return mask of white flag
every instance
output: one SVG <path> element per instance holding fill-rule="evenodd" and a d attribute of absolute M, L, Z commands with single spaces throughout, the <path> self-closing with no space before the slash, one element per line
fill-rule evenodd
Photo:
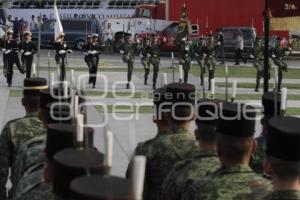
<path fill-rule="evenodd" d="M 59 36 L 63 33 L 63 29 L 60 19 L 58 12 L 57 5 L 56 7 L 56 2 L 55 0 L 54 6 L 54 10 L 55 26 L 54 28 L 55 38 L 54 37 L 55 41 L 57 40 Z"/>

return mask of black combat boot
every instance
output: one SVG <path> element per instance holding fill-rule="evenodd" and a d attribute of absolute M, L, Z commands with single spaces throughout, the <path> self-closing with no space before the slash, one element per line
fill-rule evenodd
<path fill-rule="evenodd" d="M 130 89 L 130 84 L 128 83 L 127 82 L 126 89 Z"/>

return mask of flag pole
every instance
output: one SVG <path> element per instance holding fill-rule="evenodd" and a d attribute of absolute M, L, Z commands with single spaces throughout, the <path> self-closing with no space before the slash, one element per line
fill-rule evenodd
<path fill-rule="evenodd" d="M 265 37 L 264 44 L 264 81 L 264 93 L 268 92 L 269 88 L 269 75 L 268 77 L 269 71 L 269 40 L 270 22 L 270 0 L 265 0 L 265 4 L 264 19 L 264 39 Z"/>

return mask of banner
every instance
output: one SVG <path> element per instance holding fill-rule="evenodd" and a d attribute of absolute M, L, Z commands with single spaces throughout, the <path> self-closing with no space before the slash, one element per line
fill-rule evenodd
<path fill-rule="evenodd" d="M 188 37 L 190 33 L 191 35 L 191 24 L 188 18 L 187 13 L 186 5 L 184 3 L 183 7 L 180 20 L 179 25 L 178 31 L 177 32 L 176 41 L 177 43 L 181 41 L 183 39 L 181 38 Z"/>
<path fill-rule="evenodd" d="M 270 20 L 270 30 L 277 31 L 283 31 L 290 30 L 288 31 L 299 30 L 300 28 L 300 1 L 298 0 L 270 0 L 270 10 L 272 18 Z"/>
<path fill-rule="evenodd" d="M 63 33 L 63 29 L 60 19 L 58 12 L 57 5 L 56 7 L 56 2 L 55 0 L 54 7 L 54 18 L 56 22 L 55 23 L 54 29 L 55 35 L 55 41 L 57 40 L 59 36 Z"/>

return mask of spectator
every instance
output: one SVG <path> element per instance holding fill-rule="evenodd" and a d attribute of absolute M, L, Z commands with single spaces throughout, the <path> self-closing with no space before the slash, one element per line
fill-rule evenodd
<path fill-rule="evenodd" d="M 107 28 L 105 31 L 104 36 L 104 41 L 107 48 L 108 52 L 112 52 L 113 51 L 112 47 L 113 45 L 113 41 L 114 33 L 111 26 L 111 23 L 108 23 Z"/>
<path fill-rule="evenodd" d="M 45 22 L 49 20 L 47 16 L 44 14 L 42 18 L 42 21 Z"/>
<path fill-rule="evenodd" d="M 31 31 L 37 28 L 38 26 L 37 20 L 35 16 L 36 15 L 32 15 L 32 19 L 30 23 L 30 29 Z"/>
<path fill-rule="evenodd" d="M 19 33 L 18 24 L 19 26 L 19 21 L 18 17 L 15 17 L 14 21 L 13 22 L 13 38 L 16 38 Z"/>
<path fill-rule="evenodd" d="M 6 32 L 11 31 L 13 31 L 13 26 L 14 26 L 12 21 L 12 17 L 13 16 L 9 15 L 6 20 L 5 28 L 6 30 L 5 29 Z"/>
<path fill-rule="evenodd" d="M 24 18 L 21 18 L 18 23 L 18 29 L 20 34 L 22 35 L 24 31 L 24 22 L 25 24 Z"/>
<path fill-rule="evenodd" d="M 236 44 L 235 48 L 236 50 L 236 54 L 235 59 L 236 57 L 236 61 L 235 65 L 239 65 L 240 63 L 240 59 L 244 60 L 245 64 L 247 62 L 246 59 L 243 58 L 242 53 L 242 52 L 244 48 L 244 40 L 241 32 L 238 32 L 236 38 Z"/>
<path fill-rule="evenodd" d="M 221 59 L 221 63 L 219 64 L 224 64 L 225 62 L 224 47 L 224 35 L 221 30 L 218 30 L 217 43 L 217 55 L 216 57 Z"/>

